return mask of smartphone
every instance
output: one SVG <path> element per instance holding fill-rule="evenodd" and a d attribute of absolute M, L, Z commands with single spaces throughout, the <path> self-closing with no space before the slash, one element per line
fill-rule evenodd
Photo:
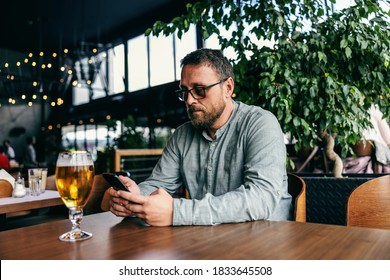
<path fill-rule="evenodd" d="M 103 176 L 108 183 L 116 190 L 121 190 L 129 192 L 131 191 L 122 183 L 117 174 L 111 173 L 102 173 Z"/>

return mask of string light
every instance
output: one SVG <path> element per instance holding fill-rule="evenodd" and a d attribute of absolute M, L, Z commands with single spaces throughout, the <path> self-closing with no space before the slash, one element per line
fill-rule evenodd
<path fill-rule="evenodd" d="M 23 73 L 32 73 L 32 75 L 37 74 L 36 70 L 30 67 L 38 67 L 42 72 L 37 72 L 41 75 L 45 75 L 46 71 L 50 71 L 55 67 L 65 74 L 72 76 L 76 73 L 69 64 L 69 62 L 66 58 L 69 53 L 69 49 L 64 48 L 62 57 L 65 63 L 62 65 L 57 65 L 63 60 L 56 60 L 60 57 L 57 52 L 47 53 L 41 51 L 37 53 L 29 52 L 25 58 L 15 61 L 16 62 L 8 61 L 4 62 L 3 67 L 0 66 L 0 72 L 6 72 L 4 76 L 7 80 L 13 81 Z M 77 80 L 72 80 L 72 86 L 80 88 L 84 86 L 91 86 L 93 82 L 90 78 L 83 81 Z M 83 50 L 82 56 L 89 57 L 88 62 L 92 67 L 94 64 L 94 59 L 90 56 L 97 54 L 99 50 L 96 47 L 89 50 L 89 54 Z M 25 101 L 31 107 L 38 98 L 36 94 L 31 95 L 31 100 L 28 100 L 28 96 L 24 93 L 19 95 L 19 99 Z M 38 88 L 41 94 L 43 91 L 43 86 L 45 82 L 40 79 L 29 82 L 34 88 Z M 64 104 L 64 100 L 60 99 L 60 100 L 50 102 L 50 106 L 59 106 Z M 58 83 L 64 84 L 68 78 L 63 76 L 58 78 Z M 17 103 L 17 99 L 10 98 L 8 103 L 12 105 Z M 99 55 L 99 59 L 107 57 L 105 51 Z M 49 100 L 49 96 L 46 94 L 42 95 L 42 100 Z M 18 71 L 18 75 L 12 74 L 12 71 Z M 38 56 L 39 60 L 33 58 Z M 20 83 L 20 78 L 16 80 Z M 27 71 L 24 68 L 29 67 Z M 3 71 L 5 67 L 7 71 Z M 13 69 L 11 65 L 15 66 Z M 27 77 L 30 75 L 24 75 Z"/>

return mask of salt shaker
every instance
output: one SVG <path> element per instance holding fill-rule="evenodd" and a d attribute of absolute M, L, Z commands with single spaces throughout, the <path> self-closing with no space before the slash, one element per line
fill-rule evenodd
<path fill-rule="evenodd" d="M 22 177 L 20 173 L 19 173 L 16 180 L 15 181 L 13 192 L 13 197 L 24 197 L 26 194 L 25 182 L 23 177 Z"/>

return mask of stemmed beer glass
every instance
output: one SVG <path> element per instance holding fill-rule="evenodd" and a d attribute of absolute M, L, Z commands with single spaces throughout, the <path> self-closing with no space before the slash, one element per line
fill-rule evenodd
<path fill-rule="evenodd" d="M 69 242 L 85 240 L 92 237 L 92 234 L 81 230 L 80 225 L 83 215 L 83 207 L 87 202 L 92 190 L 94 171 L 93 160 L 91 154 L 86 151 L 67 151 L 65 152 L 61 152 L 58 156 L 55 173 L 56 177 L 56 183 L 57 189 L 64 203 L 69 210 L 69 218 L 72 224 L 72 230 L 63 234 L 59 238 L 60 240 Z"/>

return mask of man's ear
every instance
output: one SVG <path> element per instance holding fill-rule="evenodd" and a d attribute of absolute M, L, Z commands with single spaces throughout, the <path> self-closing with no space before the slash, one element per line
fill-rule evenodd
<path fill-rule="evenodd" d="M 226 86 L 227 90 L 226 93 L 226 97 L 231 97 L 233 93 L 234 89 L 234 81 L 232 77 L 230 77 L 226 80 L 225 84 L 226 82 Z"/>

